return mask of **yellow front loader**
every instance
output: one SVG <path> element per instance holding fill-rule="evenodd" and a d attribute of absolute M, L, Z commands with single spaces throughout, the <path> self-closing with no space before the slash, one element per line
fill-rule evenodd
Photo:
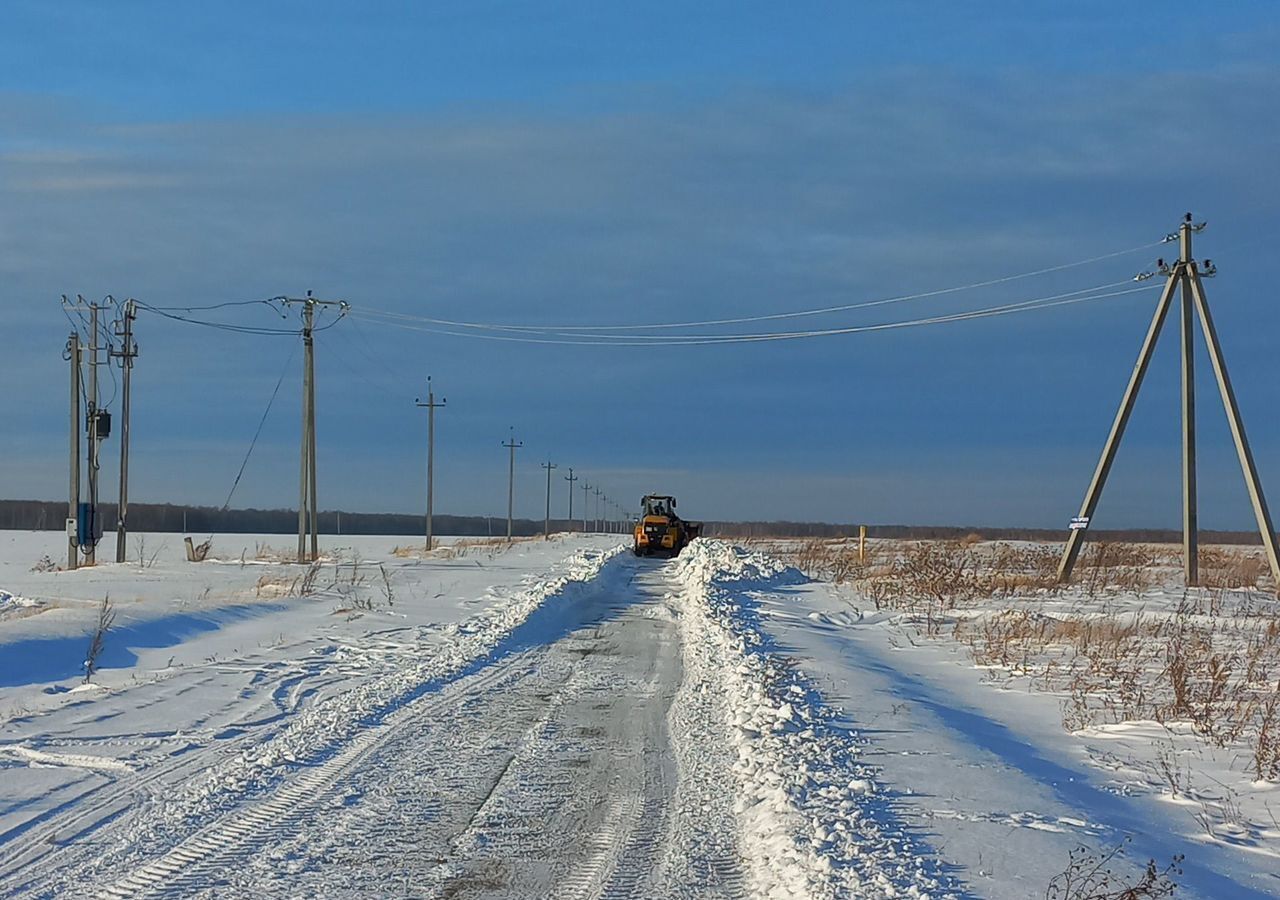
<path fill-rule="evenodd" d="M 675 514 L 676 499 L 668 495 L 647 495 L 642 498 L 642 514 L 634 529 L 634 553 L 638 556 L 677 556 L 684 547 L 701 533 L 702 523 L 687 522 Z"/>

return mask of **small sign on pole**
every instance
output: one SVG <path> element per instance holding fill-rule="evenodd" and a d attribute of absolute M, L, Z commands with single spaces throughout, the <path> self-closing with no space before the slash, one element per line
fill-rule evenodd
<path fill-rule="evenodd" d="M 1088 528 L 1090 520 L 1088 516 L 1078 516 L 1071 518 L 1069 526 L 1070 530 L 1083 530 Z"/>

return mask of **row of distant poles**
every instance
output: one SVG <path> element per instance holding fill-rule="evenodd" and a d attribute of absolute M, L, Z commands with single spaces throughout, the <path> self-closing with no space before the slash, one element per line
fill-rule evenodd
<path fill-rule="evenodd" d="M 1077 517 L 1073 519 L 1058 571 L 1059 582 L 1068 582 L 1116 455 L 1176 291 L 1181 295 L 1181 351 L 1183 548 L 1185 584 L 1198 586 L 1199 538 L 1197 487 L 1193 306 L 1201 326 L 1265 552 L 1275 584 L 1280 585 L 1280 562 L 1276 534 L 1201 279 L 1213 276 L 1217 270 L 1209 258 L 1200 266 L 1192 256 L 1192 235 L 1204 230 L 1206 222 L 1195 223 L 1191 213 L 1187 213 L 1177 232 L 1166 235 L 1166 242 L 1179 242 L 1179 259 L 1171 264 L 1158 259 L 1156 271 L 1139 274 L 1138 281 L 1164 274 L 1167 279 L 1109 434 Z"/>
<path fill-rule="evenodd" d="M 583 480 L 582 487 L 583 493 L 581 528 L 585 533 L 589 527 L 607 533 L 619 533 L 623 530 L 626 516 L 624 509 L 597 486 L 593 487 Z M 436 546 L 433 526 L 434 482 L 435 410 L 447 407 L 447 398 L 436 400 L 432 378 L 427 376 L 427 399 L 416 398 L 415 405 L 427 409 L 428 425 L 427 459 L 426 524 L 425 549 L 430 552 Z M 509 542 L 513 540 L 515 486 L 515 467 L 516 451 L 523 447 L 523 441 L 517 440 L 512 426 L 507 440 L 501 445 L 509 450 L 507 528 L 506 537 Z M 551 534 L 552 472 L 560 467 L 549 459 L 539 466 L 546 471 L 547 481 L 543 536 L 549 540 Z M 574 469 L 570 466 L 564 479 L 568 484 L 568 507 L 566 521 L 571 529 L 576 521 L 573 514 L 574 484 L 582 479 L 574 474 Z M 587 511 L 594 491 L 593 515 L 589 517 Z"/>
<path fill-rule="evenodd" d="M 70 364 L 70 472 L 67 528 L 69 569 L 83 564 L 95 565 L 97 545 L 103 535 L 99 504 L 100 445 L 111 434 L 112 418 L 101 402 L 98 369 L 117 360 L 123 371 L 120 386 L 120 473 L 116 530 L 116 562 L 125 562 L 127 536 L 131 375 L 138 349 L 133 333 L 138 306 L 135 300 L 127 300 L 112 327 L 118 346 L 102 343 L 102 314 L 110 307 L 86 301 L 79 295 L 73 304 L 64 295 L 63 302 L 69 314 L 87 315 L 88 343 L 86 347 L 78 329 L 70 334 L 64 357 Z M 309 291 L 304 298 L 278 298 L 285 305 L 300 305 L 302 312 L 302 342 L 304 347 L 300 452 L 297 560 L 302 563 L 319 559 L 314 317 L 318 307 L 337 307 L 345 311 L 346 302 L 316 299 Z M 574 528 L 574 483 L 582 481 L 581 529 L 620 533 L 625 527 L 626 511 L 599 487 L 586 483 L 569 467 L 568 526 Z M 428 414 L 426 517 L 426 550 L 434 549 L 434 477 L 435 411 L 448 405 L 445 399 L 437 401 L 430 376 L 426 401 L 415 400 Z M 510 452 L 506 540 L 514 539 L 515 453 L 524 443 L 515 439 L 514 428 L 504 445 Z M 551 472 L 559 466 L 550 460 L 541 465 L 548 473 L 544 536 L 551 537 Z M 86 479 L 81 474 L 81 407 L 84 411 L 83 433 L 87 446 L 85 457 Z M 88 374 L 83 376 L 87 354 Z M 87 499 L 82 496 L 82 486 L 87 489 Z"/>

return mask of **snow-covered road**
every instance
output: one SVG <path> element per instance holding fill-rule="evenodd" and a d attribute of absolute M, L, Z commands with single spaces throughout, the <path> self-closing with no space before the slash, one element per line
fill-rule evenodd
<path fill-rule="evenodd" d="M 360 650 L 382 648 L 387 671 L 361 680 L 357 699 L 340 692 L 294 716 L 283 710 L 220 732 L 217 741 L 178 747 L 167 741 L 165 756 L 140 762 L 65 752 L 46 761 L 85 773 L 66 788 L 68 800 L 11 835 L 0 856 L 0 891 L 25 896 L 369 896 L 374 894 L 513 897 L 730 897 L 743 895 L 742 874 L 726 787 L 679 776 L 667 718 L 683 679 L 676 619 L 664 603 L 673 589 L 668 568 L 607 553 L 588 563 L 580 578 L 535 590 L 524 616 L 500 616 L 496 630 L 465 622 L 457 632 L 481 635 L 473 650 L 445 663 L 421 662 L 403 672 L 405 647 L 383 633 Z M 277 673 L 268 696 L 278 701 L 309 681 L 308 691 L 343 673 L 322 658 Z M 216 675 L 194 670 L 133 691 L 132 703 L 144 706 L 202 690 Z M 349 651 L 350 662 L 368 663 L 368 653 Z M 263 718 L 289 723 L 271 732 Z M 351 714 L 351 728 L 334 720 Z"/>

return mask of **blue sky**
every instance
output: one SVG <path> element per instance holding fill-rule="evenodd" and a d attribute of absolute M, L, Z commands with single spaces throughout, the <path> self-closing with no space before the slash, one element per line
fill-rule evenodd
<path fill-rule="evenodd" d="M 0 403 L 0 496 L 57 498 L 65 489 L 64 293 L 125 296 L 174 307 L 315 291 L 368 309 L 481 322 L 614 324 L 759 315 L 943 288 L 1105 254 L 1160 238 L 1188 208 L 1211 222 L 1196 248 L 1222 268 L 1209 289 L 1265 484 L 1280 492 L 1280 446 L 1270 256 L 1280 198 L 1279 12 L 1268 3 L 1221 3 L 1211 16 L 1167 4 L 893 3 L 858 4 L 431 4 L 6 4 L 0 16 L 0 320 L 10 338 Z M 544 459 L 571 466 L 630 506 L 647 489 L 678 492 L 690 516 L 919 523 L 1060 525 L 1075 512 L 1156 297 L 1152 293 L 1019 315 L 908 330 L 765 344 L 641 349 L 504 344 L 388 328 L 365 316 L 342 321 L 318 341 L 321 506 L 418 511 L 425 423 L 412 404 L 429 372 L 451 403 L 439 420 L 438 510 L 504 513 L 507 426 L 522 438 L 517 511 L 541 515 Z M 135 385 L 134 499 L 220 504 L 292 347 L 288 339 L 208 331 L 142 314 Z M 1175 525 L 1178 517 L 1177 358 L 1167 333 L 1099 515 L 1099 525 Z M 826 327 L 961 311 L 1117 281 L 1150 266 L 1155 249 L 1032 279 L 885 308 L 799 321 Z M 1211 527 L 1250 527 L 1251 517 L 1205 358 L 1201 359 L 1202 522 Z M 297 378 L 292 370 L 235 500 L 246 505 L 290 505 L 296 485 Z M 226 321 L 276 324 L 267 310 L 232 310 Z"/>

